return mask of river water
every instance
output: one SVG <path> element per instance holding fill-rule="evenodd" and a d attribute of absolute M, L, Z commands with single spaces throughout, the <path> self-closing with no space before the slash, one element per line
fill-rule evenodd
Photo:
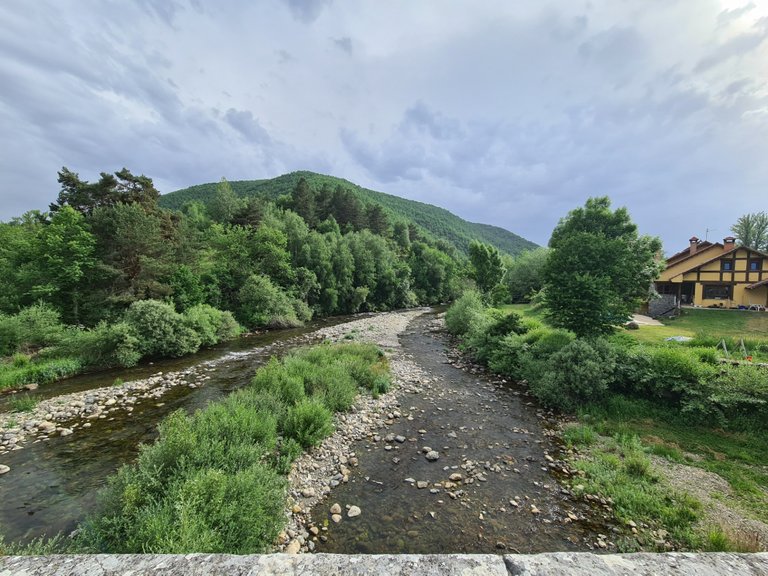
<path fill-rule="evenodd" d="M 315 322 L 301 328 L 278 330 L 242 338 L 183 358 L 165 360 L 128 369 L 111 370 L 82 375 L 39 388 L 33 395 L 42 399 L 111 385 L 117 378 L 127 381 L 142 379 L 154 374 L 180 371 L 197 366 L 197 372 L 208 377 L 204 385 L 194 389 L 184 386 L 174 387 L 159 399 L 141 399 L 135 404 L 133 413 L 116 412 L 114 418 L 93 420 L 91 428 L 66 437 L 57 437 L 26 444 L 23 449 L 11 452 L 2 457 L 2 463 L 10 466 L 12 471 L 0 477 L 0 532 L 7 542 L 26 541 L 45 535 L 52 536 L 60 532 L 70 533 L 95 505 L 97 491 L 120 466 L 136 457 L 140 443 L 151 442 L 156 436 L 158 423 L 173 410 L 182 409 L 191 412 L 208 404 L 247 384 L 257 369 L 273 355 L 281 355 L 298 345 L 306 344 L 307 340 L 301 337 L 321 328 L 349 321 L 352 317 L 339 317 Z M 7 404 L 8 394 L 0 400 Z M 0 410 L 8 409 L 0 402 Z"/>

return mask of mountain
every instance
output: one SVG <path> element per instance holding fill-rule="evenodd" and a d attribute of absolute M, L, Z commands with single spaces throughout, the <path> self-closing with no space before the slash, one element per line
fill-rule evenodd
<path fill-rule="evenodd" d="M 364 204 L 379 203 L 397 219 L 403 219 L 414 223 L 439 239 L 443 239 L 456 246 L 461 252 L 466 253 L 470 242 L 474 239 L 496 246 L 500 250 L 512 255 L 516 255 L 526 250 L 537 248 L 536 244 L 500 227 L 468 222 L 442 208 L 363 188 L 344 179 L 305 171 L 298 171 L 271 179 L 234 181 L 229 182 L 234 192 L 240 197 L 259 196 L 272 200 L 292 192 L 301 178 L 305 178 L 311 188 L 318 190 L 327 185 L 332 189 L 338 186 L 353 191 Z M 160 199 L 160 205 L 170 209 L 180 210 L 188 201 L 199 201 L 206 204 L 213 198 L 218 183 L 206 183 L 179 190 L 163 195 Z"/>

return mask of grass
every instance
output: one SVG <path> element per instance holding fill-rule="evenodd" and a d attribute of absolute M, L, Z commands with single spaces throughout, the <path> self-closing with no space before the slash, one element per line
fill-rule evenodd
<path fill-rule="evenodd" d="M 27 412 L 31 412 L 37 405 L 39 401 L 38 399 L 28 394 L 19 394 L 11 397 L 9 404 L 12 412 L 20 413 Z"/>
<path fill-rule="evenodd" d="M 26 384 L 34 383 L 47 384 L 78 373 L 82 367 L 81 363 L 75 358 L 57 358 L 55 359 L 23 363 L 16 361 L 8 363 L 0 363 L 0 390 L 12 388 L 18 388 Z"/>
<path fill-rule="evenodd" d="M 76 544 L 86 552 L 137 553 L 255 553 L 270 550 L 285 522 L 286 476 L 294 460 L 306 449 L 317 444 L 333 431 L 333 411 L 349 409 L 358 390 L 383 391 L 388 383 L 388 362 L 375 346 L 354 343 L 318 346 L 296 352 L 281 361 L 273 359 L 258 371 L 250 386 L 189 416 L 178 410 L 160 425 L 158 442 L 141 448 L 137 463 L 122 468 L 101 495 L 98 511 L 83 526 Z"/>
<path fill-rule="evenodd" d="M 616 396 L 600 407 L 595 406 L 585 409 L 580 417 L 602 435 L 636 435 L 652 453 L 715 473 L 727 480 L 743 511 L 756 519 L 765 520 L 768 516 L 768 439 L 764 434 L 745 432 L 728 432 L 718 429 L 691 425 L 681 418 L 679 413 L 653 402 Z"/>
<path fill-rule="evenodd" d="M 687 494 L 675 492 L 656 475 L 640 441 L 636 435 L 617 434 L 611 438 L 604 438 L 590 449 L 587 456 L 575 462 L 575 466 L 584 476 L 573 480 L 575 493 L 597 494 L 611 499 L 613 512 L 618 519 L 625 523 L 645 523 L 652 527 L 666 529 L 675 540 L 688 548 L 695 548 L 699 543 L 699 537 L 695 534 L 694 525 L 700 514 L 700 504 Z M 643 549 L 653 545 L 653 540 L 647 533 L 640 533 L 637 538 Z M 626 550 L 636 549 L 637 545 L 626 540 L 621 547 Z"/>

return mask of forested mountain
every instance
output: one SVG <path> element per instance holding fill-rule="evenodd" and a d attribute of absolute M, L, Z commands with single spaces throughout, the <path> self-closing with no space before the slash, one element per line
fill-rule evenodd
<path fill-rule="evenodd" d="M 276 201 L 282 196 L 291 194 L 302 177 L 311 189 L 318 191 L 342 189 L 350 192 L 367 206 L 375 203 L 381 205 L 392 220 L 404 220 L 416 225 L 424 236 L 448 241 L 466 256 L 471 240 L 477 240 L 490 244 L 512 256 L 537 247 L 537 245 L 505 229 L 489 225 L 468 222 L 442 208 L 363 188 L 343 179 L 305 171 L 286 174 L 272 179 L 234 181 L 228 182 L 236 195 L 242 198 L 255 197 Z M 190 187 L 163 195 L 159 201 L 160 206 L 178 211 L 190 201 L 197 201 L 207 205 L 213 201 L 217 183 L 208 183 Z"/>

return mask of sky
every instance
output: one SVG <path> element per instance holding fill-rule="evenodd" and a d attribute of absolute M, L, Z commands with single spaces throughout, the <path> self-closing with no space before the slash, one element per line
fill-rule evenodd
<path fill-rule="evenodd" d="M 297 170 L 311 170 L 344 178 L 366 187 L 447 208 L 467 220 L 498 225 L 543 245 L 560 218 L 592 196 L 609 196 L 615 206 L 626 206 L 642 233 L 661 236 L 668 254 L 687 246 L 689 236 L 720 240 L 740 215 L 768 209 L 768 0 L 569 0 L 526 2 L 507 0 L 217 0 L 1 0 L 0 5 L 0 221 L 33 209 L 43 209 L 58 196 L 57 172 L 64 165 L 88 181 L 123 168 L 152 177 L 161 193 L 210 181 L 267 178 Z"/>

